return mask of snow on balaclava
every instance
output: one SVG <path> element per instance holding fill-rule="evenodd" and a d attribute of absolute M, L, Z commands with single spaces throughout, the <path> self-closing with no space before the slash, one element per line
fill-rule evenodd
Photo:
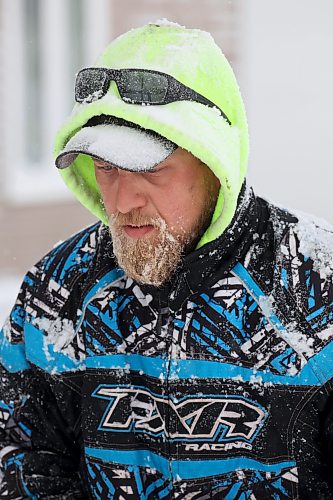
<path fill-rule="evenodd" d="M 67 143 L 92 117 L 102 115 L 111 115 L 133 123 L 145 129 L 152 130 L 190 152 L 208 166 L 220 181 L 221 188 L 211 223 L 199 242 L 198 248 L 218 237 L 230 223 L 235 212 L 239 193 L 245 178 L 248 158 L 248 134 L 246 116 L 243 103 L 235 76 L 229 63 L 209 33 L 196 29 L 187 29 L 174 23 L 156 22 L 129 31 L 117 38 L 108 46 L 95 63 L 95 67 L 119 69 L 130 68 L 154 70 L 169 74 L 188 87 L 203 95 L 221 109 L 229 119 L 231 124 L 223 117 L 218 109 L 193 101 L 179 101 L 161 105 L 145 105 L 126 103 L 120 98 L 116 84 L 112 81 L 106 94 L 100 99 L 76 104 L 69 119 L 59 131 L 56 138 L 54 151 L 56 157 Z M 60 171 L 64 181 L 79 201 L 104 223 L 109 224 L 95 178 L 92 159 L 87 155 L 79 154 L 70 166 Z"/>

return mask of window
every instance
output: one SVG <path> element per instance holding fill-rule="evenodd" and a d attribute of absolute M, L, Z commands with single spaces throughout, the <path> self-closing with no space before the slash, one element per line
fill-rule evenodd
<path fill-rule="evenodd" d="M 1 109 L 3 110 L 3 149 L 0 161 L 4 179 L 1 196 L 13 202 L 38 202 L 67 196 L 67 191 L 53 165 L 52 149 L 55 133 L 70 113 L 73 102 L 74 76 L 80 67 L 92 64 L 100 52 L 112 37 L 110 17 L 110 2 L 105 0 L 12 0 L 0 4 L 1 14 L 1 48 L 0 58 L 3 71 L 0 86 Z"/>

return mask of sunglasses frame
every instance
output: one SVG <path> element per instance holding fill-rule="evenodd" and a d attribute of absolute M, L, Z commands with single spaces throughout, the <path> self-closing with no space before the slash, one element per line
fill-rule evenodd
<path fill-rule="evenodd" d="M 111 81 L 115 81 L 120 97 L 124 102 L 134 104 L 157 105 L 161 105 L 179 101 L 189 101 L 198 102 L 213 108 L 217 108 L 221 113 L 222 117 L 231 125 L 231 122 L 227 116 L 218 106 L 208 99 L 180 82 L 172 76 L 162 72 L 154 70 L 130 68 L 116 69 L 94 67 L 82 68 L 77 74 L 75 85 L 75 98 L 76 102 L 81 103 L 86 101 L 91 102 L 100 99 L 105 96 L 108 91 Z M 127 73 L 133 73 L 133 72 L 154 74 L 165 77 L 168 82 L 167 90 L 163 102 L 153 102 L 131 99 L 122 96 L 122 76 Z M 78 82 L 80 77 L 87 71 L 93 71 L 104 74 L 105 77 L 102 88 L 83 98 L 78 97 Z"/>

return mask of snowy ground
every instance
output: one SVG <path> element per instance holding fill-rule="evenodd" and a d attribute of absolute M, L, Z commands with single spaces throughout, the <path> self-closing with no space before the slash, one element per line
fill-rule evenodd
<path fill-rule="evenodd" d="M 17 276 L 0 275 L 0 328 L 8 315 L 13 305 L 20 287 L 21 278 Z"/>

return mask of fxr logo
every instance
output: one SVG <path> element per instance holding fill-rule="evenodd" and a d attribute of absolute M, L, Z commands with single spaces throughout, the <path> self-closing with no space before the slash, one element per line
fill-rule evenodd
<path fill-rule="evenodd" d="M 242 439 L 252 443 L 268 415 L 259 405 L 240 396 L 228 396 L 187 397 L 179 401 L 172 400 L 150 392 L 142 388 L 101 385 L 93 392 L 92 396 L 107 400 L 109 403 L 99 425 L 99 430 L 104 430 L 130 432 L 130 431 L 145 432 L 155 436 L 163 435 L 171 439 L 183 439 L 187 441 L 201 439 L 222 441 L 236 439 Z M 167 415 L 168 428 L 166 428 L 166 420 L 165 415 Z"/>

